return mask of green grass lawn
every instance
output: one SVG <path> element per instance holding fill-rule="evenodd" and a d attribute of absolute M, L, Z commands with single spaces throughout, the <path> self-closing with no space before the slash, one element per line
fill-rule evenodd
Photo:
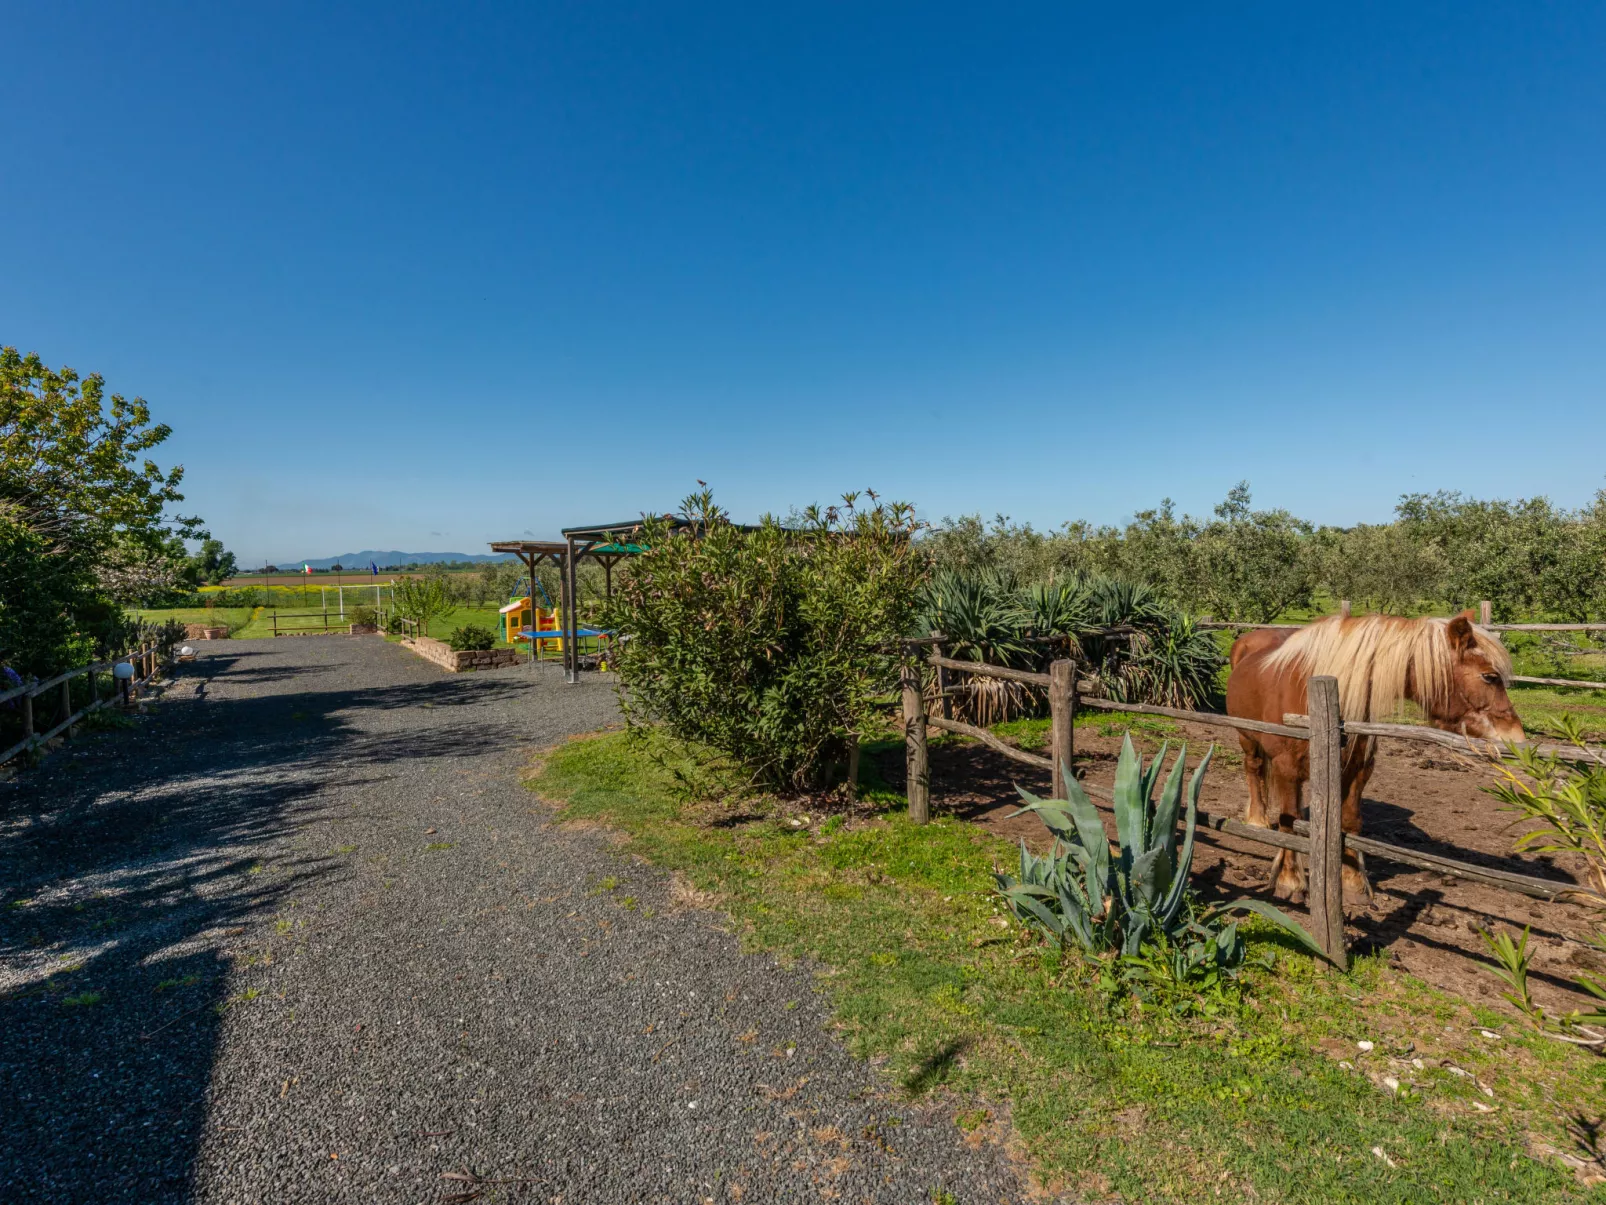
<path fill-rule="evenodd" d="M 877 1060 L 897 1091 L 949 1100 L 963 1126 L 1012 1129 L 1048 1182 L 1095 1199 L 1135 1201 L 1488 1202 L 1593 1200 L 1559 1164 L 1528 1152 L 1573 1148 L 1566 1119 L 1596 1124 L 1606 1109 L 1606 1059 L 1526 1034 L 1511 1017 L 1456 1001 L 1374 960 L 1361 959 L 1348 976 L 1331 975 L 1266 932 L 1255 939 L 1273 969 L 1256 971 L 1244 999 L 1182 999 L 1177 1010 L 1144 1010 L 1101 989 L 1102 963 L 1046 949 L 1004 917 L 992 893 L 992 867 L 1012 862 L 1015 851 L 971 826 L 947 819 L 916 827 L 902 817 L 903 800 L 867 775 L 863 795 L 880 813 L 851 819 L 733 792 L 721 774 L 663 738 L 607 734 L 552 750 L 530 785 L 572 820 L 603 823 L 628 835 L 627 851 L 682 874 L 732 914 L 749 947 L 815 961 L 850 1049 Z"/>
<path fill-rule="evenodd" d="M 154 623 L 175 620 L 182 623 L 205 623 L 229 627 L 231 637 L 244 639 L 274 636 L 272 608 L 186 608 L 139 611 L 140 617 Z M 479 608 L 459 607 L 447 615 L 432 619 L 427 634 L 445 641 L 457 627 L 473 623 L 488 628 L 498 636 L 498 647 L 507 647 L 507 642 L 501 639 L 502 631 L 501 616 L 495 607 Z M 315 605 L 308 608 L 278 607 L 278 615 L 283 623 L 297 625 L 321 619 L 322 611 Z M 354 606 L 348 596 L 346 620 L 342 621 L 336 608 L 329 611 L 331 626 L 349 622 Z M 323 630 L 314 624 L 313 631 Z"/>
<path fill-rule="evenodd" d="M 1159 739 L 1177 739 L 1181 733 L 1179 724 L 1166 718 L 1132 713 L 1087 710 L 1079 712 L 1074 719 L 1075 728 L 1091 730 L 1105 736 L 1118 736 L 1129 731 L 1136 735 L 1144 735 Z M 990 730 L 1021 749 L 1034 752 L 1046 751 L 1050 741 L 1050 720 L 1045 716 L 1006 721 L 993 726 Z"/>
<path fill-rule="evenodd" d="M 1561 736 L 1557 722 L 1563 714 L 1570 714 L 1580 721 L 1586 739 L 1606 741 L 1606 691 L 1517 685 L 1510 692 L 1513 704 L 1527 731 L 1533 736 Z"/>
<path fill-rule="evenodd" d="M 445 641 L 456 628 L 472 624 L 487 628 L 497 635 L 497 647 L 507 647 L 508 642 L 502 639 L 504 629 L 501 616 L 495 606 L 484 608 L 459 607 L 447 615 L 433 618 L 428 626 L 426 635 Z"/>
<path fill-rule="evenodd" d="M 251 621 L 252 613 L 250 608 L 220 608 L 181 608 L 131 611 L 129 615 L 135 615 L 147 622 L 160 624 L 170 620 L 185 624 L 202 623 L 212 626 L 228 626 L 231 636 L 238 635 Z"/>

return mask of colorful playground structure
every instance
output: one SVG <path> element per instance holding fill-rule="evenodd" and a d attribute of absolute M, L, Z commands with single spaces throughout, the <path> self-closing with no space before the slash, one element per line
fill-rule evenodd
<path fill-rule="evenodd" d="M 525 643 L 531 645 L 532 659 L 539 660 L 563 657 L 564 633 L 560 608 L 554 606 L 542 607 L 534 605 L 532 596 L 526 595 L 514 599 L 499 609 L 503 625 L 503 638 L 511 645 Z M 582 654 L 602 651 L 610 635 L 607 631 L 586 627 L 577 627 L 575 634 L 577 650 Z"/>
<path fill-rule="evenodd" d="M 561 541 L 516 540 L 491 542 L 491 552 L 515 554 L 527 566 L 533 594 L 538 585 L 537 566 L 550 563 L 560 574 L 560 607 L 545 609 L 530 606 L 528 613 L 523 609 L 531 600 L 514 599 L 503 612 L 516 617 L 505 621 L 509 641 L 520 639 L 530 642 L 533 657 L 555 648 L 563 658 L 565 681 L 577 684 L 587 647 L 603 655 L 597 659 L 597 668 L 604 668 L 612 633 L 578 626 L 574 603 L 579 594 L 578 563 L 590 559 L 604 570 L 604 597 L 612 597 L 612 571 L 619 561 L 649 550 L 638 540 L 646 522 L 645 516 L 615 524 L 564 528 Z M 664 515 L 657 519 L 667 530 L 678 531 L 695 526 L 682 516 Z"/>

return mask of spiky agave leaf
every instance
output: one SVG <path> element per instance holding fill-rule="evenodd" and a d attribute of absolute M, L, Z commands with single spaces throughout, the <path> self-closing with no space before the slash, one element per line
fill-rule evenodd
<path fill-rule="evenodd" d="M 1142 843 L 1144 849 L 1150 848 L 1154 827 L 1150 815 L 1155 785 L 1164 765 L 1164 760 L 1169 748 L 1169 741 L 1164 741 L 1156 757 L 1151 761 L 1146 769 L 1142 767 L 1142 759 L 1139 757 L 1140 775 L 1140 792 L 1145 820 L 1145 824 Z"/>
<path fill-rule="evenodd" d="M 1213 907 L 1200 918 L 1200 924 L 1207 924 L 1212 920 L 1239 910 L 1247 911 L 1271 921 L 1292 935 L 1313 954 L 1326 961 L 1327 955 L 1307 930 L 1291 917 L 1274 906 L 1263 901 L 1246 898 Z"/>
<path fill-rule="evenodd" d="M 1149 839 L 1151 848 L 1165 848 L 1168 858 L 1174 858 L 1176 845 L 1176 824 L 1183 796 L 1182 779 L 1185 770 L 1187 747 L 1184 742 L 1155 804 L 1150 826 Z M 1164 745 L 1154 765 L 1160 767 L 1165 751 Z"/>
<path fill-rule="evenodd" d="M 1123 877 L 1129 876 L 1133 859 L 1145 848 L 1147 801 L 1142 790 L 1142 763 L 1135 752 L 1129 733 L 1124 737 L 1118 761 L 1114 784 L 1112 805 L 1116 823 L 1119 844 L 1121 849 L 1118 873 Z"/>
<path fill-rule="evenodd" d="M 1043 901 L 1058 902 L 1057 894 L 1039 886 L 1016 884 L 1001 889 L 1001 893 L 1010 901 L 1020 919 L 1024 922 L 1032 925 L 1057 941 L 1062 941 L 1067 926 L 1064 918 L 1045 905 Z"/>
<path fill-rule="evenodd" d="M 1188 784 L 1183 846 L 1176 860 L 1177 871 L 1170 894 L 1159 910 L 1166 924 L 1170 924 L 1181 910 L 1191 878 L 1191 864 L 1194 848 L 1197 820 L 1197 806 L 1205 774 L 1214 753 L 1213 744 L 1198 765 Z"/>

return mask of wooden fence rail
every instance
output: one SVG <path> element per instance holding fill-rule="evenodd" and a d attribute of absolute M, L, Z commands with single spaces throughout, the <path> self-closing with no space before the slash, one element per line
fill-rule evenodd
<path fill-rule="evenodd" d="M 1513 675 L 1512 681 L 1522 684 L 1539 685 L 1599 690 L 1606 690 L 1606 682 L 1578 680 L 1574 679 L 1559 679 L 1517 675 Z"/>
<path fill-rule="evenodd" d="M 64 732 L 71 739 L 73 728 L 90 714 L 116 701 L 115 681 L 112 696 L 101 699 L 95 675 L 114 671 L 116 664 L 127 663 L 135 667 L 131 682 L 137 686 L 148 682 L 158 671 L 160 662 L 170 648 L 152 640 L 147 644 L 112 661 L 91 663 L 56 675 L 42 682 L 32 681 L 0 693 L 0 703 L 21 699 L 24 733 L 22 739 L 0 753 L 0 765 L 47 742 Z M 35 731 L 34 699 L 59 687 L 62 719 L 43 733 Z M 71 680 L 89 674 L 91 682 L 91 701 L 75 713 L 72 708 Z"/>
<path fill-rule="evenodd" d="M 1431 744 L 1484 760 L 1499 760 L 1514 757 L 1519 751 L 1530 750 L 1542 757 L 1588 764 L 1606 764 L 1606 749 L 1544 742 L 1505 743 L 1485 741 L 1461 736 L 1426 726 L 1362 721 L 1344 721 L 1341 726 L 1344 735 L 1386 737 Z M 1286 724 L 1302 728 L 1308 724 L 1308 716 L 1288 712 L 1283 718 Z"/>
<path fill-rule="evenodd" d="M 294 614 L 281 616 L 276 613 L 269 618 L 273 637 L 301 635 L 317 632 L 337 631 L 347 628 L 350 622 L 337 614 L 333 617 L 327 612 L 320 613 L 315 612 L 308 614 Z"/>
<path fill-rule="evenodd" d="M 1309 901 L 1314 936 L 1334 965 L 1347 966 L 1342 900 L 1342 856 L 1347 849 L 1541 899 L 1554 900 L 1578 889 L 1574 885 L 1468 863 L 1342 832 L 1342 749 L 1346 738 L 1377 735 L 1429 743 L 1485 759 L 1512 755 L 1512 747 L 1471 740 L 1435 729 L 1410 725 L 1342 721 L 1339 711 L 1336 678 L 1318 675 L 1309 681 L 1306 713 L 1284 715 L 1280 724 L 1183 709 L 1077 697 L 1075 661 L 1055 660 L 1046 675 L 948 658 L 935 651 L 920 659 L 937 669 L 942 685 L 952 671 L 1001 679 L 1049 689 L 1051 748 L 1047 757 L 1015 747 L 988 730 L 939 715 L 926 714 L 924 687 L 918 662 L 904 667 L 902 689 L 911 818 L 922 824 L 929 818 L 930 777 L 927 728 L 972 738 L 1013 761 L 1052 773 L 1054 798 L 1065 798 L 1064 774 L 1074 764 L 1074 716 L 1079 706 L 1098 710 L 1159 715 L 1215 727 L 1261 732 L 1310 742 L 1311 777 L 1306 792 L 1308 820 L 1295 822 L 1293 833 L 1262 828 L 1228 817 L 1200 815 L 1207 827 L 1262 845 L 1308 855 Z M 1606 751 L 1567 745 L 1526 745 L 1542 755 L 1578 761 L 1606 762 Z M 1108 799 L 1109 790 L 1082 783 L 1087 792 Z M 946 705 L 949 688 L 937 696 Z"/>

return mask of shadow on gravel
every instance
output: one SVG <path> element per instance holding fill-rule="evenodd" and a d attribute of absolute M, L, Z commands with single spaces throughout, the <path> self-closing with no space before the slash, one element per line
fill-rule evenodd
<path fill-rule="evenodd" d="M 472 757 L 508 745 L 511 734 L 460 709 L 527 689 L 528 683 L 445 680 L 369 690 L 328 690 L 328 669 L 231 668 L 240 656 L 215 656 L 186 667 L 184 676 L 210 680 L 227 671 L 230 689 L 304 679 L 312 689 L 222 700 L 198 690 L 195 700 L 165 703 L 135 731 L 114 731 L 89 737 L 0 788 L 0 1102 L 0 1200 L 168 1202 L 189 1199 L 192 1169 L 207 1122 L 207 1094 L 224 1013 L 231 1005 L 230 957 L 248 954 L 242 933 L 264 921 L 313 879 L 342 872 L 338 860 L 312 857 L 259 861 L 256 849 L 317 817 L 327 782 L 382 784 L 393 776 L 380 768 L 416 758 Z M 441 708 L 441 722 L 392 735 L 355 728 L 350 712 Z"/>

